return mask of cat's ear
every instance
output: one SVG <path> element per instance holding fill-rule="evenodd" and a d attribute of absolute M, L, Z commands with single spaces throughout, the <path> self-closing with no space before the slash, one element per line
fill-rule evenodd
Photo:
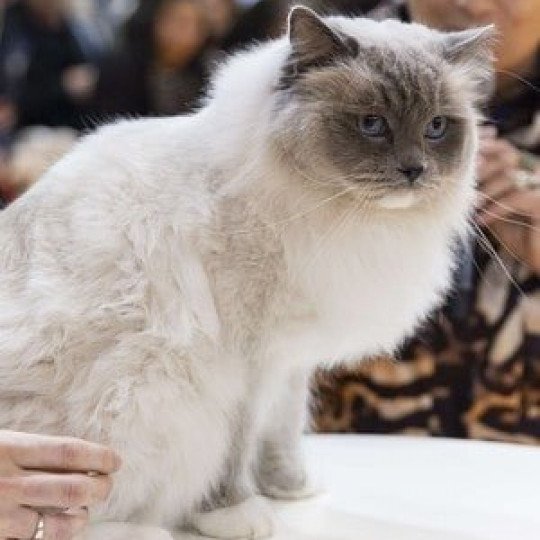
<path fill-rule="evenodd" d="M 444 35 L 443 40 L 443 56 L 450 63 L 460 68 L 463 68 L 482 94 L 490 91 L 494 82 L 493 74 L 494 47 L 496 42 L 497 34 L 494 25 L 490 25 L 457 32 L 452 32 Z"/>
<path fill-rule="evenodd" d="M 490 64 L 493 59 L 493 50 L 496 40 L 497 35 L 494 24 L 462 31 L 448 33 L 444 35 L 443 41 L 444 56 L 450 62 L 456 64 L 458 63 L 463 64 L 475 63 L 480 64 Z"/>
<path fill-rule="evenodd" d="M 288 33 L 292 50 L 285 71 L 289 84 L 295 78 L 313 68 L 326 66 L 336 60 L 357 56 L 359 49 L 358 42 L 353 38 L 345 35 L 331 28 L 311 9 L 301 6 L 295 6 L 289 14 Z"/>

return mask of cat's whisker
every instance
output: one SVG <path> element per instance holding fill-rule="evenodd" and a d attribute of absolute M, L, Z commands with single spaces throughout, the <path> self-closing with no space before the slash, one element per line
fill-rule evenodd
<path fill-rule="evenodd" d="M 327 197 L 312 207 L 297 213 L 280 221 L 270 222 L 260 228 L 264 229 L 268 226 L 279 226 L 284 225 L 306 216 L 325 206 L 332 201 L 341 197 L 350 192 L 356 191 L 360 188 L 356 185 L 351 185 L 339 192 Z M 382 192 L 386 192 L 388 188 L 383 186 L 372 185 L 368 187 L 372 193 L 367 193 L 365 199 L 366 204 L 370 199 L 376 199 Z M 329 189 L 330 185 L 313 178 L 295 167 L 295 171 L 306 180 L 324 186 L 325 190 Z M 254 228 L 247 230 L 238 229 L 231 232 L 234 234 L 248 234 L 252 233 Z M 350 177 L 356 179 L 367 178 L 372 178 L 371 175 L 366 174 L 364 175 L 350 175 Z M 286 190 L 283 187 L 281 191 Z"/>
<path fill-rule="evenodd" d="M 327 230 L 319 239 L 314 251 L 310 253 L 305 262 L 298 267 L 296 274 L 293 278 L 293 282 L 295 282 L 302 277 L 306 269 L 316 263 L 323 251 L 327 243 L 332 237 L 336 233 L 349 221 L 350 217 L 354 212 L 354 208 L 343 213 L 343 215 L 337 218 L 332 222 Z"/>
<path fill-rule="evenodd" d="M 479 226 L 479 225 L 472 220 L 471 219 L 470 223 L 473 227 L 478 235 L 477 237 L 484 248 L 497 262 L 509 280 L 519 293 L 523 297 L 525 297 L 525 293 L 512 275 L 491 243 L 488 238 Z"/>
<path fill-rule="evenodd" d="M 331 183 L 334 178 L 328 178 L 328 181 L 322 181 L 310 175 L 305 171 L 301 170 L 295 163 L 294 157 L 290 155 L 290 152 L 284 147 L 280 148 L 285 155 L 290 156 L 289 166 L 301 177 L 310 182 L 311 185 L 319 185 L 326 189 L 331 188 Z M 342 181 L 346 181 L 353 182 L 361 180 L 373 180 L 373 174 L 361 173 L 351 173 L 349 174 L 341 174 L 336 178 Z"/>
<path fill-rule="evenodd" d="M 521 264 L 528 264 L 514 252 L 501 238 L 492 228 L 485 224 L 484 226 L 495 239 L 504 249 L 511 257 Z"/>
<path fill-rule="evenodd" d="M 347 193 L 356 189 L 353 185 L 337 193 L 326 198 L 306 210 L 297 213 L 282 220 L 265 223 L 266 224 L 258 229 L 265 230 L 269 227 L 285 225 L 308 215 L 323 207 Z M 252 234 L 257 227 L 246 230 L 239 229 L 232 231 L 232 234 Z"/>
<path fill-rule="evenodd" d="M 520 220 L 513 219 L 500 216 L 499 215 L 484 209 L 480 211 L 494 218 L 494 220 L 500 221 L 506 223 L 516 225 L 536 232 L 540 232 L 540 228 Z"/>
<path fill-rule="evenodd" d="M 530 88 L 532 90 L 538 93 L 540 93 L 540 88 L 533 84 L 533 83 L 514 72 L 502 69 L 498 69 L 497 68 L 496 73 L 500 73 L 508 76 L 522 83 L 526 86 Z"/>
<path fill-rule="evenodd" d="M 270 225 L 282 225 L 290 223 L 290 222 L 301 218 L 325 206 L 332 201 L 356 189 L 353 185 L 325 199 L 311 208 L 305 211 L 300 212 L 290 217 L 280 221 L 270 223 Z"/>
<path fill-rule="evenodd" d="M 350 222 L 356 217 L 361 216 L 365 221 L 370 216 L 366 213 L 361 211 L 368 205 L 369 201 L 365 199 L 363 200 L 358 199 L 353 207 L 343 214 L 341 221 L 338 218 L 332 223 L 327 231 L 320 239 L 314 253 L 305 263 L 301 265 L 295 274 L 294 279 L 296 281 L 306 268 L 314 264 L 320 257 L 329 240 L 336 236 L 340 231 L 345 231 Z"/>
<path fill-rule="evenodd" d="M 490 280 L 488 275 L 486 271 L 485 271 L 477 260 L 474 248 L 471 251 L 471 260 L 478 274 L 482 280 L 485 280 L 488 284 L 492 285 L 492 281 Z M 473 227 L 470 227 L 469 233 L 470 237 L 476 237 L 476 232 Z M 485 253 L 487 251 L 483 245 Z M 468 225 L 471 225 L 469 221 Z"/>
<path fill-rule="evenodd" d="M 514 214 L 516 213 L 515 209 L 509 206 L 504 204 L 492 197 L 480 191 L 477 191 L 477 193 L 497 206 Z M 519 214 L 522 216 L 530 218 L 534 218 L 536 216 L 535 215 L 525 212 L 520 211 Z"/>
<path fill-rule="evenodd" d="M 478 274 L 482 279 L 482 280 L 486 280 L 488 283 L 492 283 L 488 280 L 486 273 L 477 261 L 473 252 L 471 259 L 475 267 Z"/>

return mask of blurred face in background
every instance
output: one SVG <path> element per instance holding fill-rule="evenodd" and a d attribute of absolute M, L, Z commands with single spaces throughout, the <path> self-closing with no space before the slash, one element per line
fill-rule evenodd
<path fill-rule="evenodd" d="M 540 44 L 540 0 L 409 0 L 408 4 L 413 20 L 420 22 L 432 27 L 444 30 L 459 30 L 492 23 L 496 25 L 499 35 L 496 51 L 498 69 L 526 73 L 534 61 L 536 53 Z"/>
<path fill-rule="evenodd" d="M 169 68 L 176 68 L 184 66 L 194 59 L 200 51 L 208 36 L 208 29 L 204 13 L 197 0 L 165 0 L 157 13 L 154 25 L 154 37 L 158 62 L 162 65 Z"/>
<path fill-rule="evenodd" d="M 25 0 L 26 4 L 35 15 L 42 20 L 47 23 L 53 24 L 61 20 L 66 13 L 68 8 L 68 0 Z"/>
<path fill-rule="evenodd" d="M 208 20 L 211 27 L 211 32 L 214 37 L 220 38 L 225 36 L 232 27 L 234 20 L 235 8 L 233 0 L 202 0 L 202 3 L 207 11 Z"/>

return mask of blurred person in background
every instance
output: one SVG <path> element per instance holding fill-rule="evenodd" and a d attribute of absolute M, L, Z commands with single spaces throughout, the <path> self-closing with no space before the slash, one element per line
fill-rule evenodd
<path fill-rule="evenodd" d="M 119 49 L 107 59 L 102 67 L 97 94 L 97 109 L 106 115 L 124 114 L 139 115 L 171 115 L 190 111 L 201 95 L 208 78 L 208 68 L 205 56 L 206 47 L 210 34 L 210 28 L 203 2 L 199 0 L 142 0 L 138 8 L 125 25 L 123 39 Z"/>
<path fill-rule="evenodd" d="M 8 152 L 4 153 L 0 159 L 0 210 L 29 188 L 33 184 L 57 161 L 67 153 L 76 143 L 78 136 L 78 132 L 70 128 L 54 128 L 42 126 L 35 126 L 20 130 L 13 141 Z"/>
<path fill-rule="evenodd" d="M 490 125 L 482 129 L 478 169 L 479 207 L 476 219 L 476 245 L 463 248 L 461 265 L 456 276 L 456 286 L 447 303 L 418 336 L 405 346 L 397 362 L 387 359 L 375 359 L 362 365 L 355 371 L 342 370 L 318 376 L 316 422 L 320 430 L 390 433 L 405 432 L 450 436 L 459 436 L 540 444 L 540 0 L 410 0 L 385 5 L 372 14 L 377 18 L 393 17 L 420 22 L 442 30 L 457 30 L 494 23 L 500 33 L 496 49 L 496 76 L 493 93 L 485 111 Z"/>
<path fill-rule="evenodd" d="M 78 132 L 70 128 L 53 128 L 42 126 L 36 126 L 21 130 L 14 141 L 5 162 L 9 175 L 9 184 L 12 195 L 20 195 L 41 177 L 47 170 L 70 150 L 72 149 L 78 138 Z"/>
<path fill-rule="evenodd" d="M 307 5 L 318 12 L 324 14 L 328 13 L 331 14 L 335 13 L 350 16 L 362 16 L 374 9 L 381 3 L 381 0 L 310 0 Z"/>
<path fill-rule="evenodd" d="M 12 180 L 11 171 L 5 158 L 1 156 L 0 161 L 0 210 L 6 207 L 16 196 L 16 191 L 12 184 Z"/>
<path fill-rule="evenodd" d="M 98 110 L 104 114 L 168 115 L 189 112 L 196 106 L 200 97 L 204 94 L 210 73 L 224 54 L 277 35 L 285 28 L 286 1 L 280 0 L 259 0 L 246 5 L 240 5 L 233 0 L 141 0 L 138 8 L 126 24 L 120 48 L 104 63 L 98 87 Z"/>
<path fill-rule="evenodd" d="M 235 23 L 239 10 L 239 8 L 234 0 L 201 0 L 205 10 L 209 27 L 211 38 L 217 42 L 223 40 L 231 30 Z"/>
<path fill-rule="evenodd" d="M 101 61 L 103 57 L 109 53 L 115 42 L 115 35 L 127 19 L 134 12 L 138 5 L 138 0 L 69 0 L 71 12 L 73 16 L 73 25 L 75 32 L 81 43 L 86 54 L 96 62 Z"/>
<path fill-rule="evenodd" d="M 32 125 L 83 127 L 84 119 L 92 98 L 96 81 L 96 70 L 88 61 L 74 32 L 67 14 L 67 0 L 21 0 L 8 3 L 4 16 L 0 46 L 0 128 L 6 137 L 6 131 Z"/>
<path fill-rule="evenodd" d="M 231 0 L 203 0 L 212 12 L 214 4 L 220 4 L 222 11 L 228 9 L 231 15 L 227 19 L 223 15 L 219 18 L 223 22 L 216 27 L 218 32 L 214 39 L 215 45 L 225 52 L 233 52 L 254 43 L 277 37 L 283 33 L 286 27 L 286 19 L 290 2 L 283 0 L 260 0 L 248 2 L 235 2 Z M 223 24 L 226 19 L 228 23 L 228 28 Z M 216 21 L 216 17 L 212 18 Z"/>

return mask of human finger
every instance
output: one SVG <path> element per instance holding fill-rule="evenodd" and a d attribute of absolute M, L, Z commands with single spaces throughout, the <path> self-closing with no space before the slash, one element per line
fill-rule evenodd
<path fill-rule="evenodd" d="M 502 174 L 495 176 L 488 181 L 482 184 L 479 192 L 483 195 L 487 202 L 509 195 L 512 192 L 517 189 L 515 183 L 509 174 Z"/>
<path fill-rule="evenodd" d="M 83 474 L 36 474 L 7 480 L 12 486 L 11 496 L 21 504 L 34 507 L 66 508 L 88 506 L 106 500 L 112 488 L 112 479 L 108 476 L 100 475 L 91 477 Z"/>
<path fill-rule="evenodd" d="M 47 514 L 43 515 L 43 540 L 71 540 L 88 525 L 88 510 L 80 509 L 77 511 L 72 511 L 64 513 L 54 514 Z"/>
<path fill-rule="evenodd" d="M 504 152 L 496 156 L 487 156 L 479 155 L 477 172 L 481 185 L 495 176 L 503 174 L 510 174 L 517 168 L 519 160 L 513 152 Z"/>
<path fill-rule="evenodd" d="M 508 195 L 498 199 L 497 201 L 488 202 L 484 207 L 479 210 L 477 220 L 481 225 L 484 224 L 488 225 L 495 221 L 508 220 L 514 221 L 518 223 L 522 222 L 522 225 L 526 227 L 530 221 L 535 221 L 540 218 L 540 194 L 536 194 L 528 190 L 515 190 Z"/>
<path fill-rule="evenodd" d="M 27 469 L 59 470 L 63 471 L 84 472 L 93 471 L 104 474 L 113 473 L 119 469 L 121 462 L 120 457 L 112 450 L 99 444 L 79 439 L 68 437 L 55 437 L 42 435 L 24 434 L 19 434 L 12 445 L 11 455 L 18 466 Z"/>
<path fill-rule="evenodd" d="M 512 172 L 511 160 L 502 158 L 492 159 L 486 159 L 479 156 L 477 167 L 477 174 L 480 186 L 496 177 L 504 174 L 508 175 Z"/>
<path fill-rule="evenodd" d="M 480 140 L 479 152 L 484 155 L 489 156 L 497 156 L 503 153 L 517 152 L 515 148 L 510 142 L 503 138 L 488 138 Z"/>
<path fill-rule="evenodd" d="M 27 508 L 18 505 L 8 508 L 3 508 L 0 513 L 0 538 L 12 538 L 21 539 L 32 538 L 37 526 L 39 518 L 38 512 L 30 508 Z"/>

